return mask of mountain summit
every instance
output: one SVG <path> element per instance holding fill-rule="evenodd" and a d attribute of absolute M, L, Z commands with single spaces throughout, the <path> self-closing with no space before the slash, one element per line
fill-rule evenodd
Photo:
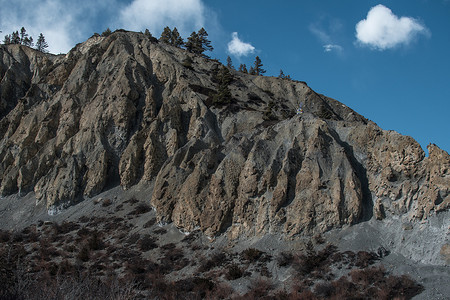
<path fill-rule="evenodd" d="M 386 131 L 341 103 L 313 91 L 306 83 L 287 79 L 249 75 L 224 67 L 221 63 L 154 40 L 141 33 L 118 31 L 106 37 L 94 36 L 74 48 L 66 55 L 45 54 L 21 45 L 0 45 L 0 183 L 1 195 L 34 193 L 38 203 L 45 203 L 50 214 L 118 185 L 126 189 L 139 184 L 153 186 L 153 191 L 148 200 L 157 212 L 159 221 L 170 222 L 187 231 L 199 228 L 208 235 L 213 236 L 225 232 L 231 237 L 279 232 L 289 236 L 320 233 L 373 218 L 380 219 L 393 215 L 421 220 L 450 207 L 450 155 L 433 144 L 428 146 L 428 158 L 415 140 L 392 131 Z"/>

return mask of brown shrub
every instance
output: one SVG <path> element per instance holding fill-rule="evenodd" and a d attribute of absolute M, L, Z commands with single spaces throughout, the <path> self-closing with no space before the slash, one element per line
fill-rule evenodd
<path fill-rule="evenodd" d="M 107 207 L 111 205 L 112 205 L 113 201 L 111 199 L 107 198 L 103 200 L 102 203 L 102 207 Z"/>
<path fill-rule="evenodd" d="M 229 280 L 235 280 L 243 276 L 243 270 L 236 264 L 231 264 L 227 269 L 226 278 Z"/>
<path fill-rule="evenodd" d="M 280 267 L 284 267 L 288 266 L 293 262 L 294 258 L 293 254 L 289 252 L 282 252 L 278 255 L 277 260 L 277 262 Z"/>
<path fill-rule="evenodd" d="M 356 255 L 356 258 L 355 265 L 360 268 L 366 268 L 370 265 L 371 265 L 378 259 L 378 255 L 372 252 L 363 251 L 359 251 Z"/>
<path fill-rule="evenodd" d="M 148 228 L 152 226 L 156 223 L 156 218 L 152 218 L 143 225 L 144 228 Z"/>
<path fill-rule="evenodd" d="M 154 237 L 149 236 L 151 235 L 146 234 L 140 239 L 138 245 L 140 250 L 146 252 L 144 251 L 148 251 L 157 248 L 158 246 Z"/>
<path fill-rule="evenodd" d="M 263 254 L 264 252 L 254 248 L 249 248 L 242 251 L 241 256 L 244 260 L 246 260 L 250 262 L 255 262 L 259 260 Z"/>
<path fill-rule="evenodd" d="M 90 250 L 87 244 L 83 244 L 80 249 L 77 255 L 77 258 L 83 262 L 85 262 L 89 261 L 90 257 Z"/>
<path fill-rule="evenodd" d="M 222 266 L 227 260 L 227 256 L 225 252 L 217 252 L 213 254 L 212 254 L 211 258 L 207 260 L 203 260 L 198 270 L 200 272 L 205 272 L 209 271 L 214 268 Z"/>
<path fill-rule="evenodd" d="M 0 230 L 0 242 L 5 243 L 10 241 L 11 237 L 11 233 L 8 231 Z"/>

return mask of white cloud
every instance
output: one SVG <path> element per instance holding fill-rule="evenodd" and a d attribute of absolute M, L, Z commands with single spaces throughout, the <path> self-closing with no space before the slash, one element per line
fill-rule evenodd
<path fill-rule="evenodd" d="M 120 21 L 122 26 L 129 30 L 143 31 L 147 28 L 152 32 L 161 32 L 163 28 L 167 26 L 172 27 L 176 27 L 182 35 L 188 34 L 199 29 L 204 26 L 205 20 L 205 8 L 201 0 L 134 0 L 131 4 L 125 7 L 120 14 Z"/>
<path fill-rule="evenodd" d="M 320 28 L 316 25 L 315 24 L 311 24 L 309 27 L 309 30 L 323 43 L 330 43 L 331 39 L 329 35 L 324 30 Z"/>
<path fill-rule="evenodd" d="M 333 44 L 327 44 L 323 46 L 324 50 L 324 52 L 330 52 L 334 51 L 341 52 L 343 51 L 343 47 L 339 45 Z"/>
<path fill-rule="evenodd" d="M 325 31 L 320 23 L 310 24 L 309 29 L 312 34 L 315 35 L 318 40 L 323 44 L 324 52 L 330 52 L 334 51 L 340 53 L 343 51 L 343 47 L 333 42 L 333 38 L 331 36 L 327 31 L 331 32 L 334 36 L 335 35 L 339 34 L 343 27 L 340 21 L 336 19 L 328 20 L 329 25 L 329 29 Z"/>
<path fill-rule="evenodd" d="M 240 40 L 237 32 L 233 32 L 232 35 L 232 39 L 228 44 L 228 52 L 233 55 L 238 56 L 245 56 L 255 52 L 255 48 L 250 43 L 246 43 Z"/>
<path fill-rule="evenodd" d="M 86 0 L 74 1 L 52 0 L 24 0 L 18 1 L 0 0 L 0 27 L 3 35 L 9 34 L 14 31 L 19 30 L 22 26 L 26 28 L 29 35 L 33 37 L 35 43 L 40 33 L 43 33 L 49 46 L 48 50 L 52 53 L 66 53 L 78 42 L 80 42 L 94 33 L 92 28 L 98 14 L 101 12 L 105 13 L 113 3 L 109 2 L 107 6 L 102 0 Z"/>
<path fill-rule="evenodd" d="M 398 17 L 388 8 L 380 4 L 371 8 L 367 15 L 366 19 L 360 21 L 356 26 L 356 35 L 358 42 L 364 45 L 367 45 L 379 50 L 383 50 L 395 47 L 402 44 L 408 44 L 413 38 L 419 34 L 428 34 L 428 30 L 414 18 L 408 17 Z"/>

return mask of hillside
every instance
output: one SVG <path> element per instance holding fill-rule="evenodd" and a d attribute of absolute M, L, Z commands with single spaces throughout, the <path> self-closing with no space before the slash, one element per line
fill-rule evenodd
<path fill-rule="evenodd" d="M 278 232 L 291 236 L 303 233 L 318 233 L 373 218 L 381 219 L 388 215 L 407 215 L 409 219 L 426 219 L 429 215 L 448 209 L 450 202 L 450 159 L 448 154 L 434 145 L 429 146 L 430 156 L 426 157 L 419 144 L 410 138 L 391 131 L 385 131 L 339 102 L 314 92 L 306 83 L 270 77 L 254 76 L 230 70 L 231 82 L 227 85 L 233 98 L 214 104 L 212 95 L 218 91 L 222 66 L 219 62 L 190 54 L 185 50 L 154 42 L 139 33 L 117 32 L 106 38 L 95 36 L 63 56 L 44 54 L 19 45 L 1 46 L 1 80 L 0 165 L 1 195 L 34 192 L 38 202 L 44 202 L 50 214 L 120 184 L 125 190 L 139 183 L 154 184 L 153 194 L 148 199 L 157 212 L 160 221 L 172 222 L 187 231 L 197 228 L 212 236 L 226 231 L 233 235 Z M 301 116 L 294 113 L 301 102 L 304 112 Z"/>

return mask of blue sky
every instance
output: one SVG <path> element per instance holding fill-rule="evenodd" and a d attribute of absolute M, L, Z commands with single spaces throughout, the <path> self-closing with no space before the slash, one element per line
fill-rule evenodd
<path fill-rule="evenodd" d="M 425 148 L 429 143 L 433 143 L 450 153 L 450 0 L 400 0 L 386 1 L 356 0 L 261 1 L 251 0 L 114 0 L 110 1 L 96 0 L 65 1 L 61 0 L 0 0 L 0 29 L 3 35 L 24 26 L 32 36 L 37 37 L 41 31 L 45 35 L 53 53 L 64 53 L 96 32 L 100 33 L 109 26 L 113 30 L 119 28 L 137 31 L 148 29 L 158 38 L 164 26 L 177 27 L 184 37 L 204 26 L 210 35 L 215 50 L 209 55 L 224 62 L 229 54 L 237 68 L 241 62 L 251 66 L 256 55 L 261 58 L 268 76 L 278 76 L 280 69 L 295 79 L 305 81 L 316 91 L 338 100 L 375 122 L 384 129 L 396 131 L 413 137 Z"/>

